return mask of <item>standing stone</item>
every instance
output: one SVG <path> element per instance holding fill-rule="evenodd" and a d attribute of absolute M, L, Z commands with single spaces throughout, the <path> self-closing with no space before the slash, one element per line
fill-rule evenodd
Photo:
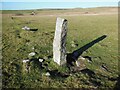
<path fill-rule="evenodd" d="M 56 28 L 53 44 L 53 55 L 54 63 L 55 61 L 58 65 L 62 65 L 66 63 L 66 43 L 67 29 L 67 20 L 66 19 L 58 18 L 57 19 L 56 24 Z"/>

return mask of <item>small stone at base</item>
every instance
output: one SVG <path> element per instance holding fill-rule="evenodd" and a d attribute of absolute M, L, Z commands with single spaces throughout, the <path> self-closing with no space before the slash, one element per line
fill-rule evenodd
<path fill-rule="evenodd" d="M 43 59 L 39 59 L 39 62 L 43 62 Z"/>
<path fill-rule="evenodd" d="M 48 72 L 44 75 L 49 76 L 50 76 L 50 73 Z"/>
<path fill-rule="evenodd" d="M 34 56 L 35 54 L 35 52 L 31 52 L 30 54 L 29 52 L 29 56 Z"/>
<path fill-rule="evenodd" d="M 23 60 L 23 63 L 29 62 L 30 60 L 28 58 L 27 60 Z"/>

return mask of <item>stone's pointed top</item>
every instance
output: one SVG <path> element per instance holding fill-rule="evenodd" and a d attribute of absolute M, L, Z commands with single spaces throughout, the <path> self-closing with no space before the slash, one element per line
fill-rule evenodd
<path fill-rule="evenodd" d="M 63 18 L 57 17 L 57 19 L 62 20 L 62 19 L 65 20 Z"/>
<path fill-rule="evenodd" d="M 66 21 L 68 20 L 66 19 L 62 19 L 64 18 L 57 17 L 57 21 L 63 21 L 61 22 Z"/>

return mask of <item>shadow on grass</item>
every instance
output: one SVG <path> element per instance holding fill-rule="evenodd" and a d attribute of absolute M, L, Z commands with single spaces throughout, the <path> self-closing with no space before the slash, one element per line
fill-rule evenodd
<path fill-rule="evenodd" d="M 115 84 L 114 90 L 120 90 L 120 74 L 117 79 L 116 86 Z"/>
<path fill-rule="evenodd" d="M 67 63 L 69 63 L 69 64 L 74 61 L 76 61 L 81 54 L 86 50 L 91 47 L 95 44 L 107 37 L 108 36 L 104 35 L 96 39 L 82 47 L 77 50 L 76 50 L 73 52 L 67 55 Z M 41 64 L 37 58 L 33 58 L 35 59 L 31 59 L 31 61 L 34 61 L 35 66 L 36 66 L 43 70 L 43 69 L 47 71 L 45 72 L 49 72 L 51 77 L 55 78 L 55 77 L 59 78 L 57 77 L 68 78 L 66 77 L 70 76 L 70 72 L 66 72 L 66 73 L 59 72 L 59 70 L 50 70 L 48 66 L 48 63 L 45 63 L 44 60 Z M 92 70 L 88 69 L 84 69 L 79 71 L 84 74 L 88 74 L 90 77 L 94 77 L 95 74 Z"/>
<path fill-rule="evenodd" d="M 94 77 L 95 73 L 91 70 L 87 68 L 80 71 L 82 72 L 80 73 L 87 74 L 91 77 Z"/>
<path fill-rule="evenodd" d="M 100 41 L 101 41 L 107 37 L 107 35 L 102 35 L 104 36 L 99 37 L 96 39 L 87 44 L 80 48 L 76 50 L 71 53 L 68 53 L 66 59 L 68 64 L 73 66 L 72 62 L 75 62 L 82 53 L 91 47 L 95 44 L 99 42 Z"/>
<path fill-rule="evenodd" d="M 30 31 L 37 31 L 39 29 L 30 29 Z"/>
<path fill-rule="evenodd" d="M 34 64 L 32 68 L 36 69 L 34 68 L 38 67 L 40 71 L 43 70 L 50 73 L 50 77 L 53 78 L 59 78 L 57 77 L 61 78 L 59 77 L 64 78 L 66 78 L 70 75 L 67 73 L 62 73 L 58 71 L 60 70 L 55 69 L 57 70 L 52 70 L 49 68 L 49 64 L 50 62 L 45 63 L 45 60 L 42 61 L 44 62 L 38 62 L 40 61 L 36 58 L 33 58 L 29 61 L 33 63 L 31 64 Z"/>
<path fill-rule="evenodd" d="M 50 74 L 52 79 L 53 77 L 54 79 L 59 77 L 60 78 L 66 78 L 71 75 L 68 73 L 62 73 L 57 70 L 47 70 Z"/>

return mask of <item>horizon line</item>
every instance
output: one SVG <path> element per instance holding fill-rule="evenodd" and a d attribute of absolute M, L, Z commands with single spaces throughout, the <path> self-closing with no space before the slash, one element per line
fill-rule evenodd
<path fill-rule="evenodd" d="M 84 9 L 97 8 L 118 8 L 120 6 L 94 6 L 92 7 L 76 7 L 72 8 L 74 7 L 70 7 L 64 8 L 65 7 L 55 8 L 42 8 L 30 9 L 1 9 L 4 10 L 9 10 L 11 11 L 14 10 L 12 11 L 17 10 L 57 10 L 58 8 L 58 10 L 71 9 Z"/>

